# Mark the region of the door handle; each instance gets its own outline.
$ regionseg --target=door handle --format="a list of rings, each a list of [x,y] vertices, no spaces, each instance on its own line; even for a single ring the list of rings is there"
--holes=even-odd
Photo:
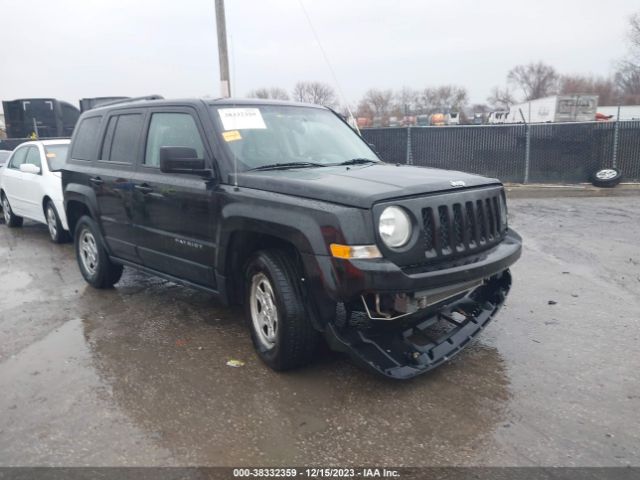
[[[142,184],[140,185],[135,185],[134,188],[144,194],[147,194],[152,192],[153,190],[153,188],[146,184]]]
[[[104,184],[104,180],[103,180],[99,177],[91,177],[90,179],[89,177],[89,182],[97,186]]]

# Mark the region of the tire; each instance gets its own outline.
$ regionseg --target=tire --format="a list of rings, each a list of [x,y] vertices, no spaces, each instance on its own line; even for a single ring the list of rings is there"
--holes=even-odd
[[[296,269],[288,254],[280,250],[258,251],[248,262],[245,269],[244,305],[246,318],[250,328],[252,341],[260,358],[270,367],[278,372],[306,365],[313,359],[319,336],[312,323],[304,302]]]
[[[619,169],[615,168],[607,168],[605,169],[601,169],[595,172],[592,177],[592,184],[597,187],[610,188],[614,187],[620,183],[622,179],[622,173]]]
[[[95,288],[100,289],[110,288],[121,279],[124,266],[111,262],[105,249],[97,225],[91,217],[84,215],[78,221],[75,229],[74,240],[74,245],[77,261],[81,272],[85,280]]]
[[[8,199],[4,193],[2,195],[2,207],[4,219],[7,226],[12,228],[19,227],[23,226],[23,217],[18,216],[14,214],[9,203]]]
[[[44,208],[45,217],[47,224],[51,241],[58,244],[68,241],[68,233],[63,228],[56,209],[52,201],[48,200],[47,201]]]

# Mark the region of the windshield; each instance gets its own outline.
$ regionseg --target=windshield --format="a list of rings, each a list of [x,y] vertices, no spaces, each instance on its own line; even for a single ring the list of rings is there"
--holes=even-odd
[[[212,107],[214,120],[220,132],[222,142],[232,158],[236,158],[238,171],[296,163],[300,166],[308,167],[334,165],[357,159],[368,159],[377,162],[378,158],[365,142],[348,126],[329,110],[306,107],[267,105],[244,107]]]
[[[45,153],[47,161],[48,166],[50,171],[57,171],[62,169],[64,165],[66,158],[69,144],[58,144],[56,145],[45,145]]]

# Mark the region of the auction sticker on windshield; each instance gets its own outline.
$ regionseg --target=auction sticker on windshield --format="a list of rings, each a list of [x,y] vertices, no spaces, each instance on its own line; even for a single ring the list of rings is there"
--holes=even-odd
[[[222,133],[222,135],[226,142],[230,142],[243,139],[242,138],[240,132],[237,130],[234,130],[230,131],[226,131]]]
[[[260,111],[258,108],[220,108],[218,110],[223,126],[224,130],[260,129],[267,129]]]

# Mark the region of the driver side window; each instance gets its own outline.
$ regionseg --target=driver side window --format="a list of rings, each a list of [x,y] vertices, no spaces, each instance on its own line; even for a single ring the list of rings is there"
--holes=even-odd
[[[198,158],[204,158],[204,147],[196,124],[193,117],[188,113],[153,113],[151,119],[147,140],[144,164],[148,166],[156,167],[160,167],[160,147],[188,147],[196,150]]]
[[[34,146],[30,146],[28,150],[24,164],[25,163],[34,165],[41,169],[41,162],[40,153],[38,148]]]

